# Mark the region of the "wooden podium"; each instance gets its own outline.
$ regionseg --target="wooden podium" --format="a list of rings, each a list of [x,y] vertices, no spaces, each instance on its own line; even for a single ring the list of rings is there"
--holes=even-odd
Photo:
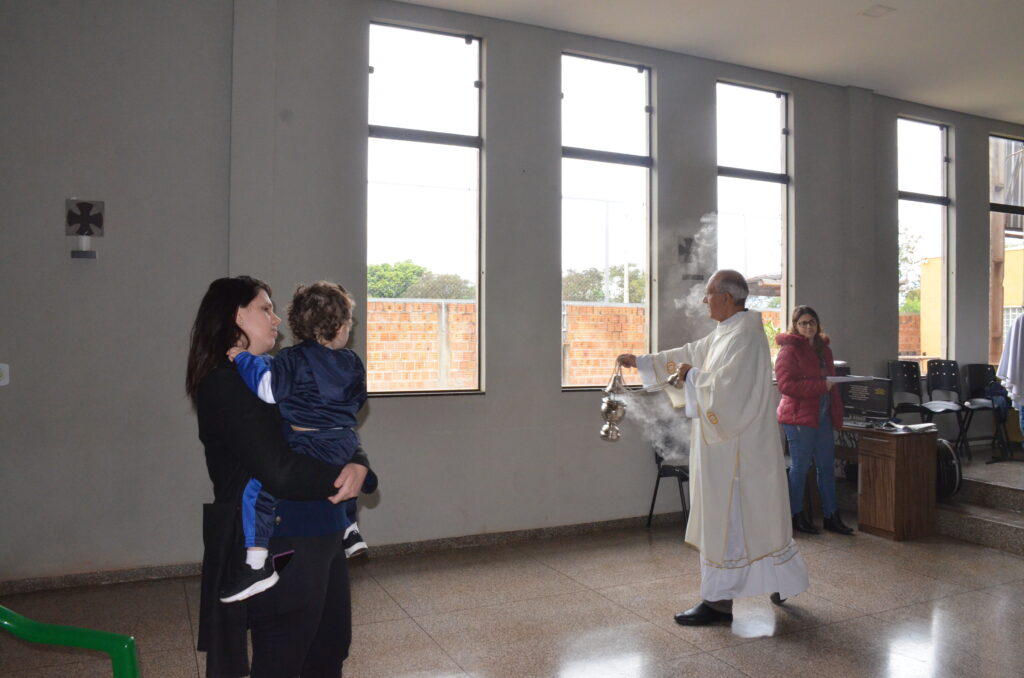
[[[857,437],[856,458],[858,469],[858,527],[861,531],[899,541],[923,537],[933,534],[936,517],[936,454],[937,432],[920,433],[898,432],[843,426],[843,432]],[[842,457],[841,449],[837,447],[837,456]]]

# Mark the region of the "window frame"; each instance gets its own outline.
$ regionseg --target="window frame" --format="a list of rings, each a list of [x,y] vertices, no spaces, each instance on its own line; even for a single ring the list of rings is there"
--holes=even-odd
[[[421,32],[455,38],[462,38],[468,44],[477,43],[477,78],[474,83],[477,89],[477,135],[467,135],[411,128],[368,124],[368,141],[373,138],[399,141],[474,148],[479,151],[477,158],[477,273],[475,281],[476,293],[476,340],[477,346],[476,387],[471,389],[438,389],[395,391],[367,391],[368,398],[475,395],[485,393],[484,295],[483,282],[485,278],[484,239],[484,198],[483,194],[484,150],[483,132],[484,122],[484,42],[483,37],[464,32],[425,28],[384,21],[370,21],[368,31],[374,26]],[[374,73],[373,65],[368,62],[368,78]],[[369,237],[369,223],[367,223],[367,240]],[[369,355],[366,363],[369,368]]]
[[[990,311],[989,326],[989,336],[1001,336],[1002,340],[997,350],[1002,351],[1002,344],[1005,340],[1005,328],[1007,324],[1008,310],[1021,307],[1005,306],[1005,297],[1000,292],[1000,311],[998,321],[1000,331],[998,335],[994,334],[994,326],[997,321],[993,316],[993,292],[992,263],[990,260],[989,275],[990,275],[988,301]],[[991,201],[992,183],[991,168],[990,164],[989,189],[990,200],[989,205],[990,222],[991,226],[993,213],[1017,216],[1024,216],[1024,206],[1015,205]],[[988,137],[990,158],[991,156],[991,142],[995,139],[1020,143],[1024,143],[1024,139],[1020,139],[1005,135],[997,134],[989,134]],[[990,344],[988,352],[990,362],[995,352],[996,346]],[[1001,273],[1001,285],[1005,288],[1005,260],[1004,269]],[[1024,230],[1019,232],[1015,231],[1014,237],[1024,239]],[[1001,246],[1005,253],[1006,231],[1004,226],[1003,242]],[[1010,314],[1014,319],[1022,313],[1015,313],[1011,310]],[[991,258],[992,243],[990,242],[989,250]]]
[[[949,230],[951,220],[950,210],[954,204],[949,195],[950,191],[952,159],[950,151],[950,124],[922,119],[900,114],[897,119],[897,216],[900,201],[939,205],[943,207],[942,214],[941,235],[942,239],[941,250],[943,255],[940,326],[941,330],[939,359],[947,359],[950,353],[949,347],[950,327],[952,316],[949,306],[952,296],[949,290],[953,283],[950,278],[951,240]],[[906,120],[910,122],[938,127],[941,133],[942,145],[942,195],[938,195],[900,190],[898,170],[899,160],[899,120]],[[899,355],[899,331],[897,331],[897,356],[903,359]],[[897,232],[897,244],[899,247],[899,236]]]
[[[630,67],[645,74],[645,111],[647,115],[646,127],[647,155],[641,155],[561,145],[559,177],[564,171],[564,159],[573,159],[621,165],[643,167],[647,169],[647,201],[646,218],[647,224],[645,236],[647,279],[645,324],[646,350],[650,353],[653,342],[654,315],[656,311],[653,296],[655,286],[653,242],[654,214],[654,183],[651,175],[655,167],[655,159],[653,146],[655,109],[653,103],[653,67],[627,60],[600,57],[564,50],[559,56],[585,59],[625,67]],[[565,374],[560,366],[560,388],[564,392],[601,390],[605,384],[572,386],[564,384]],[[564,352],[566,345],[566,316],[564,311],[560,311],[561,356],[559,365],[564,367]],[[628,276],[623,283],[628,286]],[[564,195],[560,200],[560,206],[564,200]],[[560,231],[562,226],[560,217],[559,223]],[[562,80],[560,76],[560,93]],[[561,57],[559,61],[561,70]]]
[[[717,95],[718,84],[744,88],[773,94],[781,100],[782,122],[781,134],[784,140],[781,146],[783,172],[778,173],[717,164],[717,123],[716,127],[716,177],[723,177],[759,181],[778,184],[783,195],[781,221],[782,235],[781,252],[782,266],[780,286],[780,331],[785,331],[788,325],[789,299],[792,286],[790,261],[792,233],[791,215],[794,198],[793,193],[791,160],[793,155],[791,146],[793,138],[791,124],[791,94],[783,90],[722,79],[716,80],[716,119],[718,110]],[[719,210],[716,180],[716,215]]]

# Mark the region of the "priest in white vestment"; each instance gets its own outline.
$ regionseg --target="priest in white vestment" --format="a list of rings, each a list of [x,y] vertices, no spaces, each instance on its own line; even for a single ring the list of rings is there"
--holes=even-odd
[[[684,388],[665,390],[680,413],[693,418],[690,454],[690,484],[691,510],[685,538],[701,552],[701,603],[674,616],[679,625],[695,625],[731,622],[733,598],[768,594],[776,605],[808,589],[807,568],[793,541],[786,471],[775,410],[770,353],[760,313],[744,309],[748,288],[741,273],[721,269],[709,279],[704,300],[718,325],[710,335],[675,349],[643,356],[621,355],[620,364],[638,367],[645,387],[663,383],[675,372]]]
[[[1024,402],[1024,314],[1016,318],[1005,338],[1003,350],[996,374],[1002,382],[1002,386],[1006,388],[1014,406],[1024,411],[1021,406]]]

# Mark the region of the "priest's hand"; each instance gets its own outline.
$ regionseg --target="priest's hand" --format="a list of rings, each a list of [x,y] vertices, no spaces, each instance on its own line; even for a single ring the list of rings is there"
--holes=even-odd
[[[617,363],[623,367],[636,368],[636,357],[634,354],[630,354],[622,354],[617,357]]]
[[[679,366],[677,371],[678,377],[677,383],[682,385],[685,381],[687,374],[693,366],[689,364],[684,363]]]

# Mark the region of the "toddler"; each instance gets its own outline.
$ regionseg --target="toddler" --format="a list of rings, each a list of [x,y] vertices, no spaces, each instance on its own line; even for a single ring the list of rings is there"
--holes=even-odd
[[[362,360],[351,350],[346,348],[352,323],[353,299],[341,285],[323,281],[298,287],[286,314],[296,344],[281,350],[275,359],[233,348],[228,353],[248,386],[264,402],[278,405],[282,416],[289,425],[286,438],[292,450],[337,465],[346,465],[360,445],[355,429],[356,414],[366,400],[366,373]],[[267,548],[274,529],[277,500],[262,489],[261,483],[253,477],[246,486],[242,499],[242,520],[247,552],[246,561],[233,582],[220,592],[220,601],[227,603],[243,600],[272,587],[279,580]],[[348,558],[368,550],[356,525],[355,498],[344,501],[344,546]]]

